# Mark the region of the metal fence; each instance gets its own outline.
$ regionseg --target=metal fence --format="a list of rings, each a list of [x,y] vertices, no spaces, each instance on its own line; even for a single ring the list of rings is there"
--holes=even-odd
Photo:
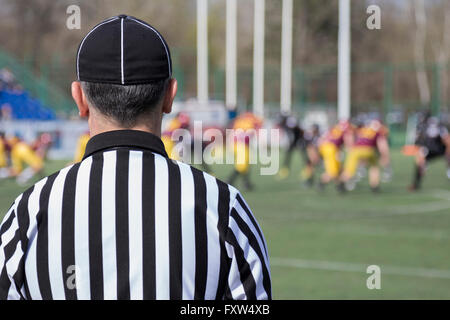
[[[409,115],[420,110],[430,110],[433,114],[448,113],[450,102],[450,68],[449,64],[426,63],[419,66],[411,63],[374,63],[370,64],[352,64],[352,116],[362,112],[378,112],[390,126],[392,132],[399,136],[398,141],[403,141],[404,132]],[[19,61],[0,49],[0,68],[6,67],[10,69],[26,90],[52,108],[61,116],[66,118],[76,113],[76,108],[70,96],[69,79],[60,79],[67,76],[67,72],[58,62],[57,56],[52,60],[51,65],[40,66],[38,77],[29,66],[33,61]],[[319,66],[296,66],[293,71],[292,91],[293,111],[301,117],[311,110],[321,109],[328,110],[336,110],[337,100],[337,65],[321,65]],[[196,68],[194,63],[185,68],[181,67],[181,60],[174,49],[174,75],[178,81],[179,90],[177,99],[182,101],[196,96]],[[280,87],[280,70],[279,66],[265,65],[265,105],[268,115],[279,111]],[[238,104],[241,109],[252,109],[252,67],[242,67],[238,68]],[[225,71],[221,68],[210,68],[209,81],[210,98],[223,101],[225,96]],[[424,70],[428,78],[430,97],[429,103],[421,103],[416,77],[417,69]]]
[[[436,115],[443,111],[448,111],[450,103],[449,94],[450,70],[449,65],[442,65],[434,63],[429,63],[418,66],[410,63],[389,64],[377,63],[375,64],[354,64],[352,68],[352,113],[376,111],[387,117],[388,113],[400,110],[404,112],[415,111],[422,109],[429,109]],[[293,86],[292,90],[293,110],[298,113],[302,113],[312,105],[321,105],[332,108],[336,108],[337,100],[337,69],[335,65],[327,66],[312,66],[298,67],[293,70]],[[269,108],[278,106],[280,95],[280,71],[278,67],[266,66],[265,75],[265,101]],[[251,68],[241,68],[238,72],[238,91],[239,99],[245,108],[252,105],[252,73]],[[215,99],[223,99],[225,95],[225,74],[223,69],[218,68],[210,72],[210,96]],[[431,99],[428,103],[421,104],[416,78],[416,72],[418,68],[425,70],[428,79]],[[185,70],[178,68],[177,73],[181,75],[182,88],[185,79],[195,80],[195,69],[191,68]]]
[[[62,70],[54,64],[51,68],[46,66],[41,68],[39,77],[32,72],[30,67],[27,66],[28,63],[24,61],[19,61],[4,51],[0,50],[0,69],[5,68],[9,69],[14,75],[16,79],[23,87],[27,91],[33,96],[38,99],[43,103],[51,108],[60,116],[65,117],[75,113],[76,108],[74,103],[69,96],[69,89],[64,90],[57,85],[57,76]]]

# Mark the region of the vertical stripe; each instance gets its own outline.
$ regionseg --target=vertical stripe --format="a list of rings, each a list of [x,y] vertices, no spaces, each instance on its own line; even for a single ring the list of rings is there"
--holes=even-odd
[[[6,264],[6,268],[8,272],[10,278],[12,277],[11,285],[10,290],[8,293],[8,298],[10,299],[21,300],[25,299],[23,287],[23,275],[24,267],[23,269],[24,255],[24,251],[22,250],[22,246],[20,242],[20,229],[17,232],[17,242],[14,244],[14,251]],[[13,246],[11,242],[11,249]]]
[[[10,209],[0,229],[0,299],[4,300],[9,298],[14,299],[21,299],[16,290],[14,282],[11,282],[10,275],[10,268],[8,265],[9,261],[13,256],[16,248],[19,244],[19,228],[16,213],[18,202],[16,201]]]
[[[245,294],[248,300],[256,300],[256,283],[251,271],[251,267],[245,259],[245,254],[234,234],[231,229],[227,234],[227,242],[230,243],[233,248],[234,253],[234,257],[236,262],[239,273],[240,278],[240,282],[241,282],[245,291]]]
[[[227,184],[219,180],[216,180],[217,182],[219,192],[218,199],[218,213],[219,217],[217,227],[219,233],[220,251],[220,260],[219,281],[215,299],[218,300],[224,298],[226,293],[227,283],[227,275],[229,271],[229,259],[226,252],[225,243],[224,239],[228,228],[228,224],[230,208],[229,201],[230,203],[230,193]]]
[[[49,270],[51,290],[53,295],[53,299],[58,300],[65,299],[64,282],[63,278],[62,261],[62,217],[61,213],[62,211],[63,189],[67,173],[71,169],[68,167],[59,172],[54,182],[49,196],[48,215],[48,243],[49,265]]]
[[[20,242],[20,233],[18,228],[17,219],[14,219],[15,222],[13,228],[15,229],[14,233],[14,237],[7,243],[3,244],[4,255],[5,261],[0,265],[5,265],[3,269],[0,276],[0,284],[2,285],[1,290],[5,289],[5,283],[7,287],[9,284],[9,290],[7,290],[7,296],[3,298],[0,290],[0,299],[19,300],[23,298],[21,293],[19,284],[14,280],[14,276],[20,267],[20,263],[23,257],[23,253]]]
[[[233,208],[237,200],[236,201],[236,197],[239,192],[236,188],[230,185],[228,185],[228,189],[230,195],[229,204],[230,211],[232,207]],[[228,231],[228,227],[227,225],[227,229]],[[228,215],[230,213],[229,211]]]
[[[102,194],[102,178],[103,154],[99,153],[93,155],[89,183],[89,246],[90,278],[90,292],[92,300],[104,300],[102,253],[102,204],[100,195]]]
[[[267,248],[265,241],[259,226],[253,215],[250,211],[247,204],[244,199],[238,193],[236,198],[239,203],[243,209],[244,209],[247,214],[248,218],[251,220],[253,227],[257,232],[261,241],[263,244],[266,255],[268,255]]]
[[[12,234],[11,231],[12,226],[16,224],[16,214],[15,212],[17,208],[17,204],[16,201],[5,216],[0,228],[0,245],[4,245],[5,244],[13,238],[13,233],[15,232],[14,229]],[[0,254],[3,253],[0,250]]]
[[[246,300],[247,298],[246,293],[244,289],[243,283],[241,281],[241,276],[237,260],[233,258],[231,261],[229,273],[227,281],[226,296],[226,300]],[[235,252],[234,247],[227,243],[226,244],[227,252],[230,257],[235,257]]]
[[[226,282],[225,293],[223,299],[226,300],[232,300],[233,298],[233,296],[230,289],[229,282]],[[231,266],[230,269],[231,271]],[[242,291],[243,293],[243,288]]]
[[[23,194],[21,199],[18,203],[17,210],[17,218],[19,222],[20,228],[19,233],[20,231],[20,236],[22,248],[22,251],[26,253],[28,251],[28,247],[29,241],[27,235],[27,231],[30,225],[30,219],[28,211],[29,196],[34,192],[35,186],[33,186],[26,190]],[[24,269],[22,272],[17,274],[17,282],[22,283],[27,299],[30,299],[30,294],[27,282],[25,275],[25,261],[22,261],[22,265]]]
[[[207,247],[208,257],[207,278],[205,296],[206,299],[215,299],[219,281],[219,276],[221,260],[220,250],[219,233],[217,228],[218,222],[218,196],[219,196],[217,183],[215,178],[208,174],[203,173],[206,184],[207,210],[206,218],[207,216]]]
[[[156,299],[161,300],[168,300],[170,297],[170,272],[169,268],[170,264],[169,249],[168,206],[168,192],[169,188],[168,183],[168,171],[166,159],[164,157],[155,154],[155,234],[156,280]]]
[[[250,209],[246,208],[246,210],[242,207],[238,201],[234,204],[233,212],[234,210],[234,215],[242,219],[242,226],[245,226],[247,233],[246,235],[248,239],[254,238],[256,242],[255,242],[260,250],[263,257],[263,261],[268,267],[269,262],[266,250],[265,242],[264,238],[260,238],[260,234],[262,237],[262,231],[258,232],[259,228],[255,230],[255,225],[252,221],[256,221],[255,219],[251,220],[249,217],[249,213],[252,216]]]
[[[38,227],[37,230],[36,258],[38,282],[42,298],[45,300],[50,300],[53,298],[51,290],[49,275],[48,245],[48,214],[49,195],[54,181],[56,177],[56,174],[49,176],[41,192],[39,202],[39,211],[36,218]]]
[[[245,259],[250,266],[252,275],[256,283],[256,297],[262,299],[269,299],[271,290],[270,287],[270,278],[263,254],[261,251],[256,239],[247,226],[239,216],[234,208],[231,214],[230,227],[243,251]]]
[[[86,300],[91,299],[90,290],[89,237],[89,183],[92,160],[92,157],[88,157],[80,163],[76,182],[74,223],[75,229],[74,238],[75,236],[75,274],[77,293],[77,298],[81,300]]]
[[[128,191],[129,157],[130,152],[125,149],[119,149],[117,152],[116,175],[116,191],[115,195],[116,211],[116,250],[117,272],[117,298],[121,300],[126,300],[130,299],[130,294],[129,271],[130,271],[129,262],[130,258],[129,253],[129,245],[128,206]]]
[[[115,193],[116,179],[116,159],[117,151],[109,151],[103,153],[104,163],[103,161],[102,184],[101,202],[102,204],[102,234],[102,247],[103,269],[104,295],[104,299],[111,300],[117,299],[117,276],[116,253],[116,230],[115,219],[116,211],[115,202],[116,191]]]
[[[142,168],[143,164],[141,151],[130,151],[129,166],[129,178],[128,185],[129,191],[128,196],[129,198],[128,203],[129,207],[128,222],[130,227],[129,242],[130,268],[129,283],[130,281],[130,298],[134,300],[143,299],[143,251],[142,208]]]
[[[193,178],[194,176],[195,194],[195,218],[196,254],[196,264],[195,287],[194,299],[201,300],[205,299],[205,292],[206,288],[208,259],[207,234],[206,207],[207,209],[206,194],[206,185],[202,172],[192,167]]]
[[[155,158],[153,154],[146,152],[143,156],[142,181],[142,220],[143,254],[143,281],[144,285],[143,292],[143,298],[147,300],[156,298],[156,283],[155,260],[155,180]]]
[[[0,225],[0,246],[2,242],[1,239],[1,237],[6,231],[8,229],[12,222],[12,219],[14,219],[15,212],[15,208],[16,208],[18,204],[18,200],[15,200],[14,202],[3,218],[2,222]],[[22,196],[21,194],[19,202]]]
[[[20,258],[18,264],[18,266],[14,275],[13,276],[14,282],[19,292],[20,300],[28,300],[29,294],[29,292],[26,286],[26,279],[24,276],[24,272],[25,268],[24,267],[25,257],[26,255],[20,245]]]
[[[61,220],[61,260],[65,294],[65,298],[68,300],[77,300],[77,291],[74,276],[76,277],[74,266],[75,266],[75,200],[76,182],[80,163],[77,163],[70,169],[66,176],[63,193]]]
[[[195,282],[195,202],[194,183],[191,169],[187,164],[179,163],[179,165],[181,180],[182,226],[182,266],[183,270],[182,274],[183,280],[183,289],[182,298],[188,300],[194,300]]]
[[[35,189],[36,185],[35,185],[25,191],[21,197],[20,201],[18,202],[16,215],[18,220],[21,227],[20,231],[22,243],[22,250],[26,253],[28,242],[27,231],[30,225],[30,218],[28,212],[29,197]]]
[[[178,165],[173,161],[169,159],[166,159],[168,168],[169,194],[169,219],[168,223],[169,229],[169,239],[170,283],[170,300],[178,300],[182,299],[182,238],[181,215],[181,184],[180,171]]]
[[[13,206],[5,217],[0,229],[0,245],[6,245],[14,236],[15,230],[18,228],[17,223],[16,212],[18,203],[16,201]]]
[[[41,192],[43,188],[46,183],[48,178],[44,178],[35,185],[32,193],[29,198],[27,211],[28,211],[30,223],[26,232],[26,235],[29,240],[29,244],[27,254],[27,258],[25,262],[25,269],[26,281],[29,293],[29,298],[36,300],[41,300],[42,298],[39,287],[37,272],[36,254],[37,246],[36,235],[37,237],[37,222],[36,217],[39,211],[39,201]]]

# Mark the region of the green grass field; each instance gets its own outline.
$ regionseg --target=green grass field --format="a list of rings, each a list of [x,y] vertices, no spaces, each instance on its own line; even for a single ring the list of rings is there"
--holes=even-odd
[[[445,174],[445,164],[441,160],[430,165],[422,192],[409,193],[406,188],[411,181],[413,160],[394,151],[393,156],[394,177],[391,183],[383,184],[381,193],[372,195],[366,181],[361,182],[355,191],[342,196],[330,185],[324,193],[319,193],[316,188],[309,189],[302,185],[298,178],[297,169],[288,180],[278,181],[272,176],[257,176],[256,168],[253,169],[253,180],[256,186],[256,191],[243,193],[265,233],[271,260],[274,299],[450,299],[450,183]],[[0,186],[0,216],[4,214],[13,200],[26,187],[19,187],[12,181],[1,181]],[[369,290],[366,286],[366,267],[373,264],[381,267],[381,290]],[[214,171],[219,178],[225,179],[231,170],[229,166],[215,166]],[[48,163],[45,173],[50,173],[62,167],[67,162],[57,161]],[[300,158],[297,154],[293,161],[292,169],[300,168]]]

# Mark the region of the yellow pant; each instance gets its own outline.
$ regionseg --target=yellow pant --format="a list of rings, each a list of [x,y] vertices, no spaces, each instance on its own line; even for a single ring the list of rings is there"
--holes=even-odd
[[[351,149],[346,158],[345,163],[344,173],[349,177],[353,177],[356,173],[358,166],[361,161],[367,161],[370,166],[377,165],[377,155],[374,147],[366,146],[356,146]]]
[[[0,168],[8,166],[7,165],[7,160],[5,147],[3,141],[0,140]]]
[[[19,142],[12,148],[11,155],[12,166],[15,174],[18,174],[22,172],[24,163],[28,165],[32,168],[37,171],[43,168],[43,160],[34,152],[30,146],[23,142]]]
[[[331,178],[337,178],[339,174],[341,165],[339,157],[339,149],[335,144],[326,142],[319,147],[319,152],[323,159],[325,171]]]
[[[237,142],[234,144],[235,164],[235,169],[240,173],[247,173],[249,169],[250,165],[249,156],[250,150],[249,145],[243,142]]]

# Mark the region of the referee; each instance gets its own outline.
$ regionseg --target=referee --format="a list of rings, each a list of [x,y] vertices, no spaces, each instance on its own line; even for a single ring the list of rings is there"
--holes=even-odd
[[[245,200],[235,188],[183,163],[169,160],[160,137],[162,115],[170,112],[178,83],[173,79],[169,48],[160,33],[148,24],[131,16],[119,15],[101,22],[84,37],[78,49],[76,61],[78,81],[72,83],[72,94],[81,116],[88,119],[91,137],[82,161],[41,180],[17,198],[7,213],[0,227],[0,299],[271,299],[271,281],[267,249],[263,235]]]

